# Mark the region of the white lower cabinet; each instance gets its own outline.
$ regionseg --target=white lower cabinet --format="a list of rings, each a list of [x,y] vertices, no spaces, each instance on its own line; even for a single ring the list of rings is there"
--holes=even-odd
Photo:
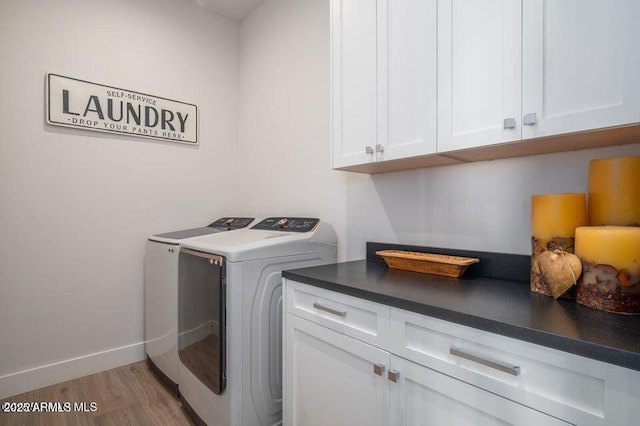
[[[286,399],[285,424],[305,426],[341,425],[345,426],[358,425],[384,426],[391,425],[415,426],[422,425],[523,425],[527,426],[564,425],[569,424],[546,415],[420,365],[392,355],[388,352],[291,314],[287,314],[287,344],[285,360],[290,367],[285,375]]]
[[[289,425],[309,426],[342,425],[347,426],[356,425],[385,426],[389,424],[389,389],[386,378],[376,375],[373,370],[376,365],[385,366],[389,364],[389,353],[380,349],[291,314],[286,314],[286,327],[285,370],[284,397],[285,405],[284,424]]]
[[[353,297],[284,279],[285,310],[283,411],[285,426],[344,425],[403,425],[470,425],[568,425],[592,426],[635,425],[640,417],[640,372],[533,344]]]

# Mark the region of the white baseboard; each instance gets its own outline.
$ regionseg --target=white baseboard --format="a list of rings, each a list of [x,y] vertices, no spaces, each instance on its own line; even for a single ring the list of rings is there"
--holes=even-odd
[[[130,364],[144,359],[144,341],[134,344],[66,360],[6,375],[0,377],[0,399],[3,399],[48,386],[124,365]]]

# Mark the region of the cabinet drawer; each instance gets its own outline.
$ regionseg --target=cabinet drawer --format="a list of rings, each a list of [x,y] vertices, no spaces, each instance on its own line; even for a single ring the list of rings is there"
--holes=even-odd
[[[619,424],[611,423],[621,412],[630,419],[640,414],[637,407],[640,388],[637,384],[640,376],[638,372],[560,351],[405,311],[391,308],[391,352],[507,398],[573,423],[584,425]]]
[[[286,296],[286,311],[314,322],[336,331],[383,349],[389,349],[389,325],[390,307],[293,281],[285,280]]]
[[[390,370],[397,373],[397,381],[390,383],[392,402],[391,418],[395,420],[397,425],[467,425],[500,426],[512,425],[523,426],[569,426],[569,423],[469,384],[433,370],[392,355],[391,359]]]

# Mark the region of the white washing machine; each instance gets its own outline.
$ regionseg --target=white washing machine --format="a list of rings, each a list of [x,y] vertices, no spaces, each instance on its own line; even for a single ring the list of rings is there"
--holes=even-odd
[[[267,218],[250,228],[182,241],[179,259],[179,297],[184,297],[179,306],[186,312],[179,312],[180,329],[190,330],[179,343],[179,366],[180,396],[186,410],[197,423],[212,426],[255,426],[278,425],[282,423],[282,270],[332,263],[337,261],[337,237],[332,226],[314,218]]]
[[[253,222],[254,218],[221,218],[205,227],[160,234],[148,237],[144,260],[144,298],[145,320],[145,350],[149,365],[159,379],[164,383],[178,396],[178,270],[179,242],[189,238],[223,232],[247,227]]]

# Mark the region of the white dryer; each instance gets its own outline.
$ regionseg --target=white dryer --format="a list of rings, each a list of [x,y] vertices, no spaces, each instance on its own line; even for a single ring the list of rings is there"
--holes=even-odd
[[[179,242],[189,238],[217,233],[246,227],[253,222],[253,218],[233,218],[220,218],[206,227],[203,227],[149,236],[147,240],[144,261],[145,350],[148,362],[152,370],[161,381],[178,396],[178,270]]]
[[[179,366],[180,396],[186,410],[197,423],[212,426],[252,426],[279,425],[282,421],[282,270],[332,263],[337,260],[337,237],[331,225],[314,218],[267,218],[251,228],[182,241],[179,259],[179,296],[184,298],[179,305],[185,312],[179,312],[180,329],[189,330],[179,342]],[[197,316],[200,321],[187,323]]]

